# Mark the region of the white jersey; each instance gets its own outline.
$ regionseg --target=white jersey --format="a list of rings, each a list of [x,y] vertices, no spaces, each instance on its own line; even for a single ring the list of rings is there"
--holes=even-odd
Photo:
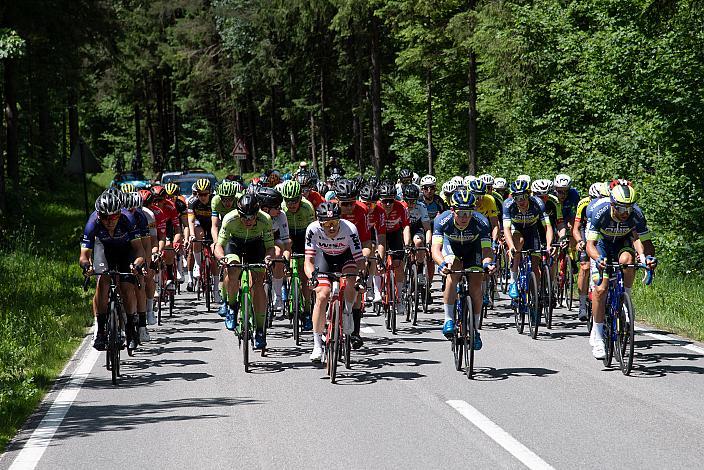
[[[281,210],[279,214],[276,218],[271,217],[272,221],[272,228],[274,235],[275,241],[285,242],[289,240],[290,236],[287,215]]]
[[[142,211],[147,218],[150,236],[157,238],[157,231],[155,218],[154,214],[150,209],[146,207],[141,207]]]
[[[349,249],[354,260],[358,261],[362,259],[362,247],[357,229],[353,223],[343,219],[340,222],[340,228],[338,233],[334,238],[330,238],[325,230],[317,220],[313,222],[307,227],[305,242],[305,252],[306,256],[315,257],[319,251],[326,255],[335,256],[342,255]]]
[[[422,201],[417,201],[413,207],[409,207],[409,221],[410,225],[419,224],[425,222],[430,223],[427,207]]]

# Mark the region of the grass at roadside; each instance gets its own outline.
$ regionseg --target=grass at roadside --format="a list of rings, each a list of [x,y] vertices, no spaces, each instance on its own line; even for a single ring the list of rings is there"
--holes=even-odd
[[[698,275],[677,275],[659,271],[656,275],[653,283],[649,286],[644,286],[639,282],[640,278],[634,283],[634,300],[637,318],[651,325],[700,341],[704,341],[704,279]]]
[[[67,182],[50,194],[23,195],[22,215],[15,218],[0,231],[0,452],[40,401],[79,343],[92,321],[90,310],[90,293],[84,294],[81,288],[82,277],[77,264],[80,236],[85,221],[82,188],[74,182]],[[92,183],[89,190],[89,205],[93,201],[102,187]]]

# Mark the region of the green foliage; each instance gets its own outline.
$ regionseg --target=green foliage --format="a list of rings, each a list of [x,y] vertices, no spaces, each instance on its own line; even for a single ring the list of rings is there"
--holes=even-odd
[[[3,59],[19,58],[24,54],[24,50],[26,46],[26,41],[19,36],[16,31],[8,28],[0,28],[0,60]]]

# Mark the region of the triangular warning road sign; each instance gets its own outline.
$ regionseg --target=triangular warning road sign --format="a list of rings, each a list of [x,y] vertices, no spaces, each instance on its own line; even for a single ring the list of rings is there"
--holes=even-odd
[[[232,156],[237,160],[246,160],[249,154],[248,150],[242,138],[238,137],[235,140],[235,144],[232,152]]]

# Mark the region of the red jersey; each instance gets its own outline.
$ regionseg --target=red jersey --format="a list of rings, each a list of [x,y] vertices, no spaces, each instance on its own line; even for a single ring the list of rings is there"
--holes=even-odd
[[[354,210],[349,214],[341,213],[341,218],[352,222],[356,227],[358,231],[360,240],[363,243],[371,240],[371,235],[368,223],[368,210],[365,204],[359,201],[355,201]]]
[[[149,205],[149,209],[154,213],[156,229],[157,229],[157,239],[163,239],[167,237],[167,226],[170,224],[172,228],[176,227],[180,227],[180,219],[179,214],[173,202],[165,200],[161,207],[156,204]]]
[[[318,209],[317,208],[321,203],[326,201],[325,200],[324,198],[321,194],[314,190],[310,190],[308,196],[305,198],[313,205],[314,209]]]
[[[380,209],[385,212],[386,218],[386,229],[387,233],[395,232],[401,230],[405,227],[410,225],[408,209],[401,201],[394,201],[391,210],[387,212],[383,209],[383,206],[379,205]]]
[[[368,226],[375,229],[377,236],[381,235],[385,235],[387,231],[386,222],[386,216],[385,212],[379,205],[375,204],[368,212],[367,217],[368,222]]]

